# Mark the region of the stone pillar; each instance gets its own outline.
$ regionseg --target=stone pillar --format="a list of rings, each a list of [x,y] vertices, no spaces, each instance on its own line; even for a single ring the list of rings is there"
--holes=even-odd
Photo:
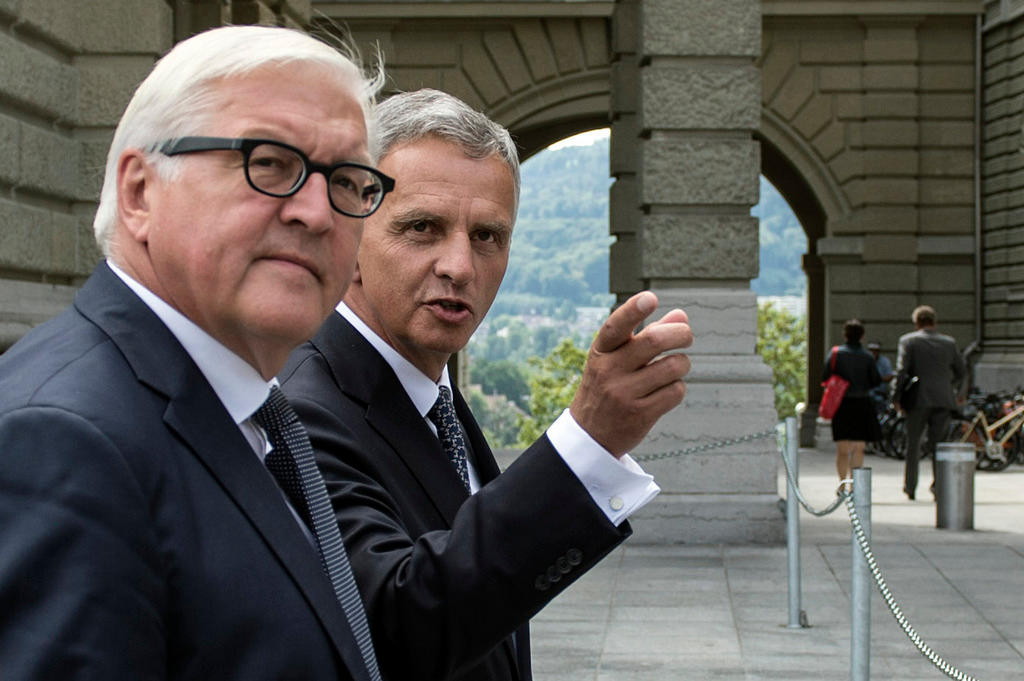
[[[635,87],[636,132],[627,142],[613,142],[612,172],[626,167],[628,149],[635,150],[636,192],[615,192],[623,178],[620,174],[612,191],[612,219],[624,213],[637,220],[635,271],[629,274],[658,294],[663,312],[676,306],[687,310],[697,339],[689,354],[693,363],[685,404],[662,419],[636,453],[662,453],[771,430],[776,423],[770,370],[755,353],[757,306],[748,282],[758,274],[758,221],[749,212],[758,199],[759,147],[752,135],[760,123],[760,77],[754,61],[760,54],[761,21],[759,0],[644,0],[618,3],[615,21],[619,32],[629,29],[625,18],[635,19],[635,55],[619,54],[621,73],[639,75],[628,87],[617,78],[615,101],[620,127],[612,126],[613,140],[628,123],[626,102]],[[783,523],[777,507],[777,446],[774,436],[700,453],[646,463],[664,490],[634,524],[639,541],[702,543],[782,541]],[[632,269],[614,261],[631,253],[622,247],[612,252],[612,271]],[[631,211],[616,204],[634,196],[638,202]]]

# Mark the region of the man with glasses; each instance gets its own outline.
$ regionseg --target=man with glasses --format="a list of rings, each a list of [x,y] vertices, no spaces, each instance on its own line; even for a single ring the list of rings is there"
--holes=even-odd
[[[626,455],[664,413],[681,402],[689,363],[685,355],[656,356],[689,345],[693,338],[684,312],[676,309],[635,335],[633,331],[658,305],[652,292],[639,293],[614,312],[596,337],[572,407],[503,474],[446,368],[449,357],[465,346],[493,302],[507,265],[519,193],[518,153],[507,131],[447,93],[424,90],[394,96],[380,105],[377,119],[381,169],[396,178],[397,187],[382,209],[367,219],[354,279],[346,298],[309,344],[296,351],[282,375],[283,387],[309,430],[366,603],[385,678],[393,680],[526,681],[531,679],[527,620],[631,533],[626,518],[658,493],[654,480]]]
[[[379,83],[337,50],[294,30],[233,26],[204,33],[178,44],[140,85],[120,121],[111,146],[94,230],[107,260],[99,264],[68,311],[31,332],[0,359],[0,675],[4,679],[306,679],[376,681],[380,676],[366,617],[306,434],[273,379],[292,349],[314,332],[343,296],[352,276],[364,219],[376,210],[394,182],[369,165],[366,116]]]

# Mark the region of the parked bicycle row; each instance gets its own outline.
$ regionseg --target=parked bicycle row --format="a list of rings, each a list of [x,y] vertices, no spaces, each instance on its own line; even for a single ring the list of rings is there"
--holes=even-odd
[[[945,441],[975,444],[977,470],[1000,471],[1015,463],[1024,465],[1024,437],[1020,434],[1024,425],[1024,387],[1014,391],[985,393],[974,387],[963,405],[953,412]],[[868,452],[903,460],[907,447],[907,435],[906,418],[886,392],[873,394],[877,416],[882,432],[881,441],[869,444]],[[921,450],[921,458],[926,458],[934,453],[934,446],[928,442],[926,432]]]

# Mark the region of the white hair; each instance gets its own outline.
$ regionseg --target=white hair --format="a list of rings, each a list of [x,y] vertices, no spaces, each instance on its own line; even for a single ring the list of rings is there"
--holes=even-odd
[[[345,43],[332,46],[298,30],[263,26],[227,26],[206,31],[179,43],[160,60],[136,90],[117,127],[108,153],[103,186],[93,226],[97,242],[105,255],[110,257],[117,220],[117,170],[120,157],[127,148],[142,149],[163,178],[171,178],[181,159],[159,155],[156,145],[163,141],[202,133],[217,105],[216,85],[219,80],[243,76],[263,67],[299,62],[317,65],[336,75],[337,83],[355,97],[362,107],[368,132],[373,139],[373,100],[385,78],[379,64],[375,73],[365,76],[357,51]]]
[[[372,135],[373,152],[378,159],[384,156],[395,146],[415,141],[425,137],[435,137],[453,143],[470,158],[481,159],[496,155],[507,165],[513,177],[515,202],[513,216],[517,212],[520,189],[520,175],[518,151],[507,129],[452,95],[433,89],[424,89],[396,94],[382,101],[377,108],[376,134]]]

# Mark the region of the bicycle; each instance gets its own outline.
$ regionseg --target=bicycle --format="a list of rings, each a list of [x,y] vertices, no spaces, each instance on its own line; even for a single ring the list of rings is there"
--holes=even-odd
[[[995,393],[983,396],[973,395],[964,409],[964,415],[954,417],[949,436],[950,441],[974,444],[976,455],[976,469],[988,471],[1001,471],[1020,459],[1024,448],[1021,432],[1024,427],[1024,406],[1021,402],[1021,395],[1019,391],[1014,396]],[[971,411],[976,412],[971,419]]]

